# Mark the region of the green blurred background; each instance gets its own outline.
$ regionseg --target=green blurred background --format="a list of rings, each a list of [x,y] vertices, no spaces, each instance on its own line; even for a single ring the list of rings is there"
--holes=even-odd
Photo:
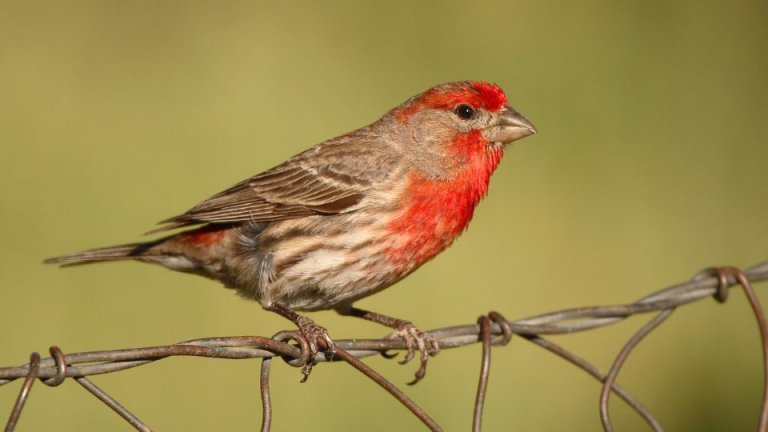
[[[717,263],[750,266],[768,258],[768,2],[662,1],[624,2],[589,0],[577,2],[284,2],[226,2],[5,1],[0,4],[0,215],[2,308],[0,314],[0,366],[23,364],[29,352],[57,344],[68,352],[155,345],[208,336],[272,334],[290,325],[208,280],[131,262],[64,269],[41,265],[42,258],[85,248],[135,241],[155,223],[322,140],[367,124],[410,96],[441,82],[464,79],[495,81],[505,89],[512,104],[536,124],[540,134],[513,145],[494,177],[488,199],[480,206],[469,231],[451,249],[395,287],[360,303],[364,307],[413,320],[424,329],[464,323],[493,308],[515,319],[559,308],[630,301]],[[742,294],[734,293],[725,307],[709,300],[681,309],[633,354],[619,380],[649,407],[669,430],[751,430],[756,423],[761,394],[758,334]],[[260,421],[258,362],[175,358],[127,372],[93,379],[156,430],[256,430]],[[487,430],[598,430],[598,385],[580,371],[520,339],[495,352],[485,423]],[[420,423],[388,395],[344,364],[318,366],[307,384],[298,384],[299,371],[279,363],[273,368],[274,430],[420,430]],[[431,361],[427,379],[407,392],[448,430],[469,430],[479,357],[479,346],[446,351]],[[17,430],[132,430],[71,380],[59,389],[36,384]],[[554,338],[605,368],[641,319],[614,328]],[[311,315],[339,338],[383,336],[383,329],[326,311]],[[399,385],[409,380],[415,368],[375,357],[367,362]],[[639,418],[615,400],[615,424],[622,430],[645,430]],[[21,382],[0,388],[0,414],[9,412]],[[759,286],[761,298],[768,303],[768,286]]]

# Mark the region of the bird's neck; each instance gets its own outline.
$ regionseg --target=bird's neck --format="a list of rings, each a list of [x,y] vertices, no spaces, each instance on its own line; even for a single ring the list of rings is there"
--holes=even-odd
[[[487,192],[490,178],[499,163],[504,149],[485,143],[482,148],[476,148],[472,145],[464,147],[468,152],[474,150],[466,164],[449,179],[430,179],[417,172],[413,172],[408,177],[402,200],[403,210],[401,214],[390,222],[388,226],[393,242],[388,254],[392,262],[403,263],[407,262],[417,266],[427,261],[449,246],[467,227],[473,216],[475,207]],[[455,143],[455,145],[464,145],[468,143]]]

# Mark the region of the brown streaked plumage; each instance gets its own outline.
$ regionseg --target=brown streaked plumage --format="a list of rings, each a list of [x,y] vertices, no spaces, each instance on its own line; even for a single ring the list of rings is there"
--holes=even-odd
[[[188,230],[152,241],[86,251],[49,259],[46,263],[71,264],[126,259],[148,262],[214,279],[295,322],[309,339],[315,351],[317,340],[332,345],[325,330],[295,312],[301,310],[335,309],[343,314],[359,316],[395,328],[397,336],[404,337],[409,347],[408,360],[418,347],[423,359],[416,380],[423,375],[428,353],[438,350],[432,339],[408,322],[353,308],[352,302],[392,285],[449,246],[468,225],[476,205],[487,190],[489,179],[502,157],[504,145],[536,132],[524,117],[508,106],[502,89],[492,84],[466,81],[440,85],[414,97],[370,125],[315,146],[208,199],[180,215],[163,221],[164,225],[152,232],[183,228]]]

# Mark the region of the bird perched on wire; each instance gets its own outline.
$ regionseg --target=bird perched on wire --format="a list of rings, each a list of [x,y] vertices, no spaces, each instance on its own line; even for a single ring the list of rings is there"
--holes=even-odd
[[[297,312],[333,309],[342,314],[356,316],[394,328],[393,337],[404,338],[408,351],[404,363],[412,359],[417,349],[422,360],[414,382],[423,377],[428,358],[440,350],[435,340],[409,322],[353,307],[353,302],[391,286],[446,249],[467,227],[508,144],[536,132],[530,121],[509,106],[503,89],[492,83],[465,81],[439,85],[413,97],[369,125],[314,146],[276,166],[211,197],[182,214],[161,222],[162,226],[152,232],[180,229],[186,230],[152,241],[89,250],[49,259],[45,263],[74,264],[118,260],[142,261],[214,279],[294,322],[309,341],[313,356],[322,348],[332,353],[333,343],[325,329]]]

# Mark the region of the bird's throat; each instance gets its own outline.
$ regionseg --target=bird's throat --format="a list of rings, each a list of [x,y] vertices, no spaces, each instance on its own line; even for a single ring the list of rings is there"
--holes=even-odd
[[[401,214],[388,224],[391,245],[386,252],[389,262],[401,265],[418,266],[429,260],[449,246],[467,227],[473,215],[475,208],[487,191],[491,175],[497,166],[503,153],[503,148],[485,144],[479,149],[466,146],[475,147],[470,143],[457,141],[453,145],[472,153],[470,162],[452,178],[447,180],[430,179],[416,172],[410,174],[403,194]]]

